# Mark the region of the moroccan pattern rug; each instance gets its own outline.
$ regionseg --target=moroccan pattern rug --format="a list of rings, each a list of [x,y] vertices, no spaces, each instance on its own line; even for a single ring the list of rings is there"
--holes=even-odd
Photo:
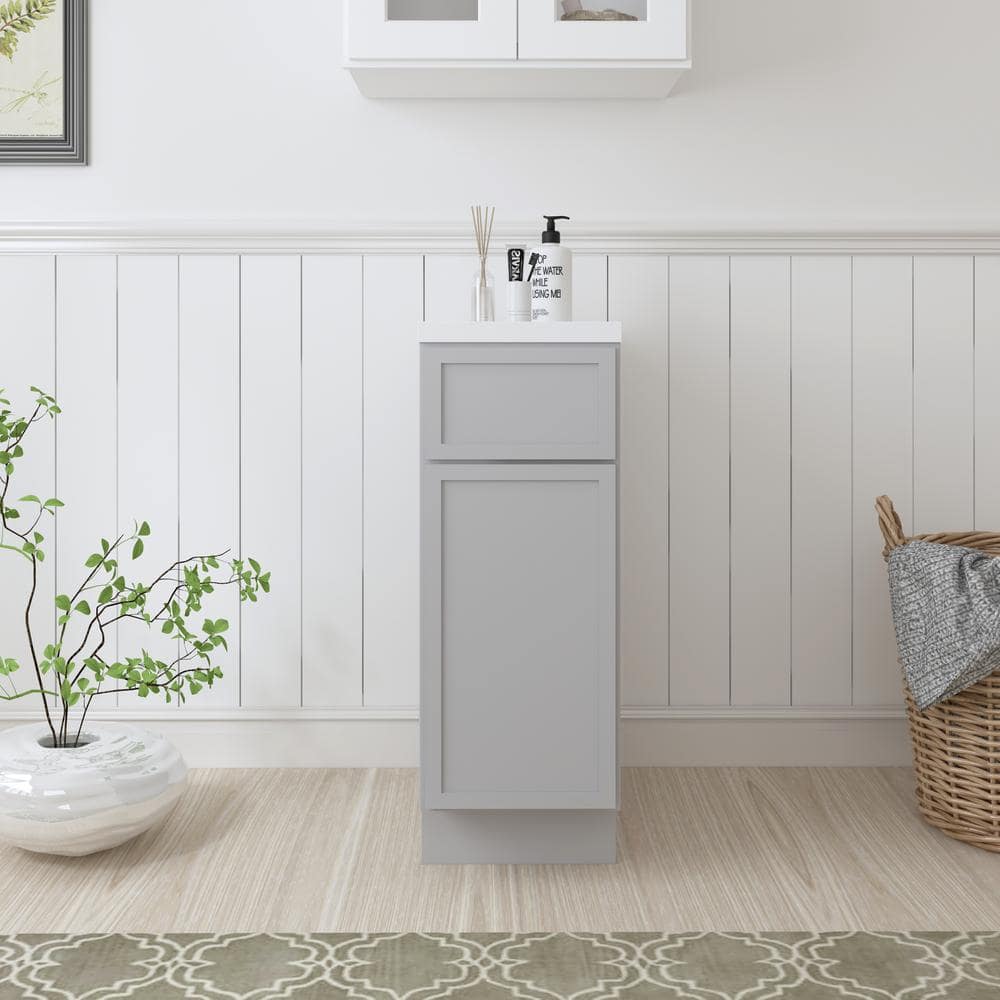
[[[116,998],[234,1000],[333,1000],[433,1000],[438,997],[471,1000],[576,1000],[680,998],[696,1000],[842,1000],[849,997],[864,1000],[996,1000],[1000,995],[1000,933],[858,933],[514,934],[420,934],[372,934],[94,935],[72,936],[32,935],[0,938],[0,1000],[55,998],[62,1000],[112,1000]]]

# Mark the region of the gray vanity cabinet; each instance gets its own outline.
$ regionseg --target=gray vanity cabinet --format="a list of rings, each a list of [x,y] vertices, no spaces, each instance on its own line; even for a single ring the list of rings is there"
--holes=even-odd
[[[616,405],[617,347],[613,344],[426,344],[422,345],[421,754],[425,860],[454,861],[610,860],[614,852],[614,812],[617,807],[617,712]],[[566,840],[583,831],[574,847]]]

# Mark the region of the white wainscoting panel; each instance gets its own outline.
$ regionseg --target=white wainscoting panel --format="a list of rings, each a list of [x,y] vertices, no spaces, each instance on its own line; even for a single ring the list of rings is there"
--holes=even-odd
[[[364,701],[367,706],[415,705],[418,701],[419,619],[419,322],[423,317],[423,262],[420,256],[392,255],[365,258],[364,291],[365,340],[364,347],[364,557],[365,561],[364,624]]]
[[[100,538],[115,539],[117,522],[117,258],[112,255],[64,255],[57,258],[57,362],[56,395],[62,411],[56,422],[57,443],[56,492],[66,506],[57,513],[56,591],[73,597],[90,571],[84,566],[89,556],[100,549]],[[66,638],[76,642],[66,651],[71,654],[84,640],[86,634],[76,622]],[[109,695],[94,700],[95,710],[115,705],[115,696]],[[116,647],[113,638],[101,653],[113,656]],[[85,647],[89,655],[98,640]]]
[[[241,262],[241,556],[255,558],[272,573],[272,594],[256,604],[243,606],[241,617],[241,704],[251,707],[292,707],[301,705],[302,663],[302,582],[301,293],[302,261],[298,255],[245,255]]]
[[[56,376],[55,295],[55,261],[52,255],[13,255],[0,257],[0,293],[3,358],[0,388],[6,390],[13,414],[31,416],[34,396],[28,389],[32,384],[54,395]],[[37,687],[23,618],[32,583],[30,562],[13,552],[0,550],[0,656],[17,659],[23,671],[14,678],[16,690],[22,691]],[[43,500],[55,495],[55,427],[49,419],[35,424],[23,441],[24,457],[16,461],[6,505],[21,511],[21,518],[11,526],[23,532],[33,519],[38,508],[29,503],[17,503],[21,495],[36,494]],[[42,549],[48,554],[39,570],[31,617],[34,636],[44,637],[54,621],[55,529],[51,519],[46,515],[37,528],[47,537]],[[26,700],[20,703],[3,703],[3,711],[23,710]],[[2,542],[20,548],[20,538],[3,537]],[[41,648],[50,640],[43,638]]]
[[[912,257],[858,257],[854,258],[853,303],[853,446],[854,464],[853,487],[853,703],[860,706],[898,704],[903,697],[889,606],[885,564],[880,554],[883,543],[874,511],[874,498],[885,493],[893,499],[907,532],[912,532],[913,426],[912,343]]]
[[[307,707],[356,706],[362,704],[363,588],[363,284],[363,263],[360,255],[341,256],[319,255],[303,257],[302,308],[303,521],[302,576],[303,705]]]
[[[609,316],[624,323],[620,358],[620,466],[619,499],[620,543],[620,656],[622,667],[621,698],[624,705],[667,705],[669,701],[669,625],[668,516],[668,263],[663,257],[611,256],[609,263]]]
[[[732,429],[732,655],[731,700],[734,705],[789,705],[791,678],[790,648],[790,261],[788,257],[734,257],[732,263],[732,398],[731,407]]]
[[[728,256],[675,256],[670,259],[669,377],[670,653],[670,704],[676,706],[722,706],[730,704],[730,664],[729,614],[730,610],[730,306],[729,297],[730,263]]]
[[[975,435],[975,529],[1000,533],[1000,392],[997,379],[1000,372],[1000,257],[977,257],[975,263]]]
[[[178,437],[178,346],[179,258],[175,255],[137,255],[120,257],[118,268],[118,535],[131,533],[136,522],[149,521],[152,534],[144,540],[144,553],[133,563],[130,545],[119,552],[120,568],[128,581],[141,579],[147,582],[177,561],[179,520],[178,489],[179,442]],[[122,621],[117,632],[117,657],[141,656],[144,649],[169,664],[178,656],[178,641],[139,621]],[[132,711],[148,711],[162,708],[162,700],[154,695],[142,700],[136,693],[119,694],[118,705]],[[164,601],[169,592],[160,587],[157,592]]]
[[[240,467],[239,345],[240,331],[240,261],[237,255],[181,256],[179,278],[179,545],[180,558],[228,551],[230,559],[239,553]],[[229,621],[228,651],[218,650],[217,660],[224,676],[184,706],[184,710],[239,705],[240,603],[236,587],[219,588],[204,604],[205,616]]]
[[[749,745],[770,740],[764,759],[828,759],[839,762],[895,762],[901,751],[901,688],[873,498],[891,494],[908,532],[963,528],[1000,529],[1000,393],[1000,253],[975,243],[849,248],[841,241],[725,246],[718,240],[679,251],[615,242],[610,257],[594,242],[575,258],[575,316],[622,321],[620,551],[622,700],[634,762],[741,762]],[[56,424],[36,429],[16,490],[63,497],[34,615],[40,637],[49,642],[55,589],[71,591],[98,540],[145,517],[154,530],[136,570],[144,575],[196,550],[229,547],[257,557],[272,570],[273,593],[258,605],[238,607],[234,593],[222,593],[205,613],[230,619],[232,646],[219,687],[175,713],[158,699],[101,705],[105,713],[174,720],[208,754],[230,763],[220,735],[245,725],[239,753],[266,764],[268,752],[249,753],[250,734],[275,733],[277,763],[410,762],[419,659],[418,322],[467,319],[476,259],[457,242],[438,254],[366,244],[326,246],[285,239],[283,244],[90,248],[34,242],[29,253],[0,252],[0,295],[4,304],[4,387],[24,406],[30,383],[53,389],[65,411]],[[24,585],[14,556],[0,561],[0,654],[28,659],[19,628]],[[167,655],[177,643],[134,624],[109,654],[149,645]],[[503,246],[491,258],[501,317],[506,308]],[[30,705],[0,703],[7,721],[22,719]],[[302,723],[312,736],[299,746],[288,727]],[[366,733],[356,753],[343,742]]]
[[[851,676],[846,667],[852,659],[852,482],[851,257],[803,256],[792,259],[792,625],[792,703],[796,705],[837,705],[851,703]]]
[[[971,529],[974,519],[974,406],[973,259],[969,257],[933,257],[915,257],[913,281],[914,461],[914,495],[913,532]]]
[[[603,254],[576,254],[573,261],[573,319],[584,321],[605,321],[608,317],[608,256]]]

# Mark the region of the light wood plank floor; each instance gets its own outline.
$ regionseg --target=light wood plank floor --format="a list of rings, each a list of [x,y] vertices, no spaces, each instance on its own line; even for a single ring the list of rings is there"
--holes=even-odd
[[[0,847],[0,933],[57,932],[403,931],[662,930],[1000,929],[1000,858],[951,841],[924,826],[913,808],[910,772],[903,770],[845,769],[635,769],[624,772],[619,864],[612,866],[420,866],[416,771],[299,771],[227,770],[195,772],[187,794],[164,826],[119,849],[85,859],[52,859]]]

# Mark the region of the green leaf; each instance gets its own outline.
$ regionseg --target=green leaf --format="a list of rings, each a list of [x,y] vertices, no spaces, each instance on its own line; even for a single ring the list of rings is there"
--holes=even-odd
[[[151,530],[147,521],[143,521],[139,528],[138,533],[140,537],[145,537],[151,535]]]
[[[114,597],[114,591],[111,585],[107,585],[102,590],[98,599],[98,602],[102,604],[109,602]]]
[[[65,506],[63,502],[57,498],[50,498],[45,501],[43,507],[51,509],[60,508]]]
[[[131,558],[134,560],[138,559],[142,554],[144,550],[144,546],[141,539],[137,539],[132,549]]]
[[[56,607],[64,611],[70,610],[71,604],[71,600],[68,595],[60,594],[55,599]]]
[[[82,600],[77,603],[74,610],[85,615],[91,615],[91,608],[87,601]]]
[[[30,502],[38,504],[41,504],[41,500],[38,496],[31,494],[20,497],[18,502]]]
[[[88,568],[93,568],[98,566],[102,562],[102,558],[99,554],[93,553],[86,561],[85,566]]]

